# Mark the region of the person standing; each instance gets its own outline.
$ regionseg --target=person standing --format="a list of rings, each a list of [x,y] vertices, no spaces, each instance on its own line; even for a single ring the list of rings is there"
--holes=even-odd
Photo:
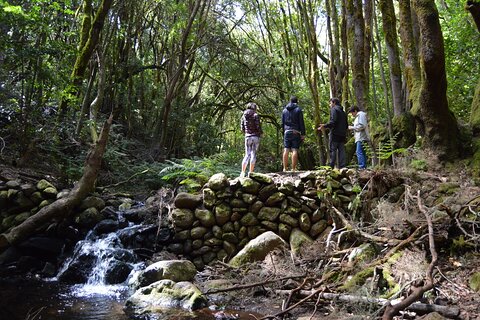
[[[298,150],[302,141],[304,140],[305,134],[305,127],[303,113],[298,104],[298,100],[296,96],[292,96],[289,103],[284,107],[282,114],[282,122],[281,120],[282,131],[284,135],[284,149],[282,158],[283,166],[283,171],[288,171],[289,154],[292,153],[292,171],[296,171],[298,160]]]
[[[353,130],[354,134],[355,141],[356,147],[356,152],[358,163],[359,169],[362,170],[366,169],[367,162],[367,158],[364,145],[368,142],[369,138],[368,129],[368,123],[367,114],[363,111],[359,110],[358,106],[352,106],[349,111],[355,118],[352,126],[349,126],[348,129]]]
[[[252,102],[247,104],[247,108],[244,112],[241,119],[241,130],[245,136],[245,155],[243,159],[240,177],[245,177],[246,170],[249,163],[249,173],[254,171],[256,160],[256,153],[258,149],[262,130],[260,122],[260,118],[256,112],[257,108],[256,104]]]
[[[316,130],[323,130],[325,127],[330,129],[329,139],[330,159],[330,167],[334,168],[336,163],[337,157],[337,151],[338,153],[338,167],[343,169],[346,165],[345,143],[348,125],[347,116],[340,103],[340,100],[337,98],[330,98],[330,118],[328,123],[320,125]]]

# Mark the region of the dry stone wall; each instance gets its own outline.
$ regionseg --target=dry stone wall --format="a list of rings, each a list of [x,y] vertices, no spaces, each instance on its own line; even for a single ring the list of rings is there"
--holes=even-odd
[[[248,242],[266,231],[273,231],[286,241],[292,243],[294,237],[300,235],[315,240],[333,223],[330,215],[331,205],[346,211],[357,195],[356,190],[361,190],[361,186],[354,186],[354,170],[338,170],[311,171],[298,174],[272,175],[253,173],[247,178],[238,178],[230,180],[222,173],[212,176],[200,195],[181,193],[177,195],[172,216],[176,232],[173,240],[168,247],[170,251],[184,255],[191,259],[198,268],[202,268],[214,260],[228,260],[241,250]]]

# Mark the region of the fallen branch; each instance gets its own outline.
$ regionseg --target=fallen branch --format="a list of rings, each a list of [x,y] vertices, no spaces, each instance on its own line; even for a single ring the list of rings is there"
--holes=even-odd
[[[135,177],[146,173],[150,170],[149,169],[145,169],[145,170],[136,173],[132,175],[128,178],[125,180],[118,182],[117,183],[105,186],[102,187],[104,188],[109,188],[116,187],[122,184],[124,184],[128,182],[134,178]]]
[[[431,218],[426,209],[421,202],[420,191],[418,191],[417,196],[417,202],[419,210],[425,215],[427,222],[428,228],[429,248],[432,259],[427,270],[426,275],[426,281],[423,283],[418,283],[418,285],[413,287],[411,293],[403,300],[397,304],[393,305],[391,302],[387,302],[385,311],[383,315],[382,320],[392,320],[394,316],[398,314],[402,310],[406,309],[422,297],[424,293],[430,290],[434,287],[433,271],[437,263],[437,253],[435,248],[433,230],[433,224]]]
[[[357,228],[353,227],[350,223],[345,217],[336,207],[332,205],[331,207],[336,215],[341,221],[344,226],[344,227],[348,230],[344,232],[352,232],[357,235],[371,241],[389,244],[392,245],[396,245],[402,242],[401,240],[384,237],[377,236],[373,235],[370,234],[360,230]]]
[[[305,275],[300,275],[296,276],[291,276],[275,279],[262,281],[260,282],[253,283],[241,285],[236,285],[234,286],[221,289],[211,290],[212,291],[207,290],[204,294],[206,295],[225,292],[241,290],[251,288],[258,286],[262,286],[267,284],[286,280],[305,277]]]
[[[321,299],[330,300],[335,300],[350,303],[363,303],[374,304],[384,306],[388,303],[395,305],[395,302],[387,299],[361,296],[335,293],[326,293],[319,289],[320,290],[301,290],[297,292],[298,296],[307,298],[311,298],[317,294]],[[454,318],[458,316],[460,312],[459,308],[432,304],[418,303],[413,303],[404,309],[416,312],[437,312],[445,317]],[[289,295],[292,290],[276,290],[275,293],[282,295]],[[396,303],[401,303],[402,301]]]

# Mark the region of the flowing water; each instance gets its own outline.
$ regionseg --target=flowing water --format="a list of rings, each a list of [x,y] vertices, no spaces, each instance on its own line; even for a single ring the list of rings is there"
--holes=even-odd
[[[130,318],[122,311],[126,300],[131,293],[127,285],[128,279],[123,283],[118,285],[107,285],[106,274],[113,259],[121,256],[132,261],[128,263],[132,269],[132,273],[143,266],[143,262],[137,262],[136,257],[132,250],[128,250],[123,247],[116,231],[99,237],[91,233],[83,240],[78,242],[74,249],[72,257],[67,259],[55,278],[49,279],[40,279],[39,277],[7,279],[0,279],[0,320],[104,320],[126,320]],[[250,314],[233,311],[212,311],[207,308],[194,312],[189,312],[182,310],[167,310],[163,313],[146,318],[141,320],[183,320],[192,319],[201,320],[224,319],[255,319]],[[81,256],[93,257],[93,267],[85,284],[68,285],[58,280],[74,261],[74,257],[83,257]],[[124,230],[136,227],[131,225]]]

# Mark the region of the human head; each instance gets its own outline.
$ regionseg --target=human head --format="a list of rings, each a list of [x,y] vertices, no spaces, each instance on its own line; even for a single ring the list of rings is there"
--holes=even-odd
[[[349,113],[352,113],[353,116],[356,116],[357,112],[358,114],[359,109],[358,107],[354,105],[355,106],[353,106],[349,109]]]
[[[253,102],[251,102],[247,104],[247,109],[250,109],[256,111],[257,107],[257,105]]]
[[[333,103],[333,105],[340,105],[340,100],[338,98],[334,97],[333,96],[330,100],[330,103]]]
[[[292,103],[298,103],[298,100],[296,96],[291,96],[290,101]]]

